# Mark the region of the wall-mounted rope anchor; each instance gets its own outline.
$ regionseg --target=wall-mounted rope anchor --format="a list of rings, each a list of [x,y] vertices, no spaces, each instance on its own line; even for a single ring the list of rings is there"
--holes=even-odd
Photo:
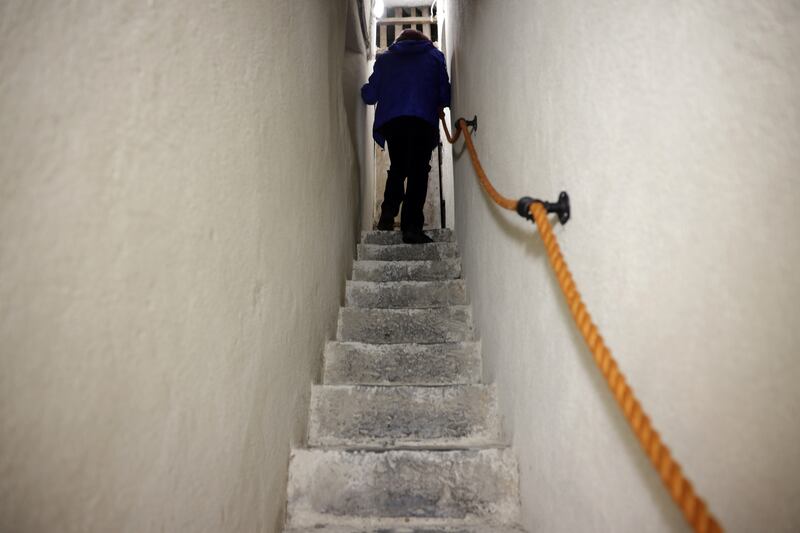
[[[540,203],[548,213],[553,213],[557,214],[559,221],[563,225],[570,219],[571,213],[571,209],[569,196],[566,191],[562,191],[557,202],[553,203],[529,197],[523,197],[518,200],[516,208],[517,213],[524,218],[532,221],[532,216],[530,210],[531,205],[535,203]]]
[[[459,120],[463,120],[465,124],[466,124],[468,128],[471,128],[470,133],[473,133],[477,131],[478,123],[477,115],[475,115],[472,120],[467,120],[463,117]]]

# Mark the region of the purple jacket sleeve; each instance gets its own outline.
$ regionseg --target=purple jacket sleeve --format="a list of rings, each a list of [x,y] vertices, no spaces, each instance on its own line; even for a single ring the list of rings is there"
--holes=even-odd
[[[381,61],[376,60],[373,70],[373,72],[369,78],[368,82],[362,86],[361,91],[362,100],[368,105],[372,105],[378,102],[379,96],[379,90],[381,77],[380,70]]]

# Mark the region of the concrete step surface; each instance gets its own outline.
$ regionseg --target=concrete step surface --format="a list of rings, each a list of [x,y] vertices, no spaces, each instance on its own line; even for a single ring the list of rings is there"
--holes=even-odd
[[[333,341],[326,344],[324,355],[323,383],[328,384],[407,385],[433,385],[478,383],[481,378],[481,365],[480,342],[443,343],[437,344],[372,344]]]
[[[409,343],[429,344],[458,342],[474,340],[473,324],[470,306],[449,306],[429,309],[367,309],[351,307],[340,307],[337,335],[337,340],[380,344]]]
[[[389,261],[412,260],[438,260],[454,258],[458,256],[458,251],[456,243],[435,242],[426,244],[397,244],[393,245],[361,244],[357,244],[357,258],[360,260],[374,260]]]
[[[356,525],[344,526],[328,526],[320,524],[306,528],[300,528],[284,529],[284,533],[525,533],[522,528],[515,526],[496,525],[489,522],[478,523],[471,525],[460,525],[456,522],[448,526],[446,521],[438,525],[434,523],[427,526],[420,524],[416,526],[409,527],[406,520],[388,521],[383,521],[381,526],[369,526],[369,520],[364,520],[365,524],[361,526]]]
[[[392,387],[349,385],[317,385],[312,387],[308,433],[308,444],[313,447],[336,447],[352,449],[416,448],[435,449],[497,446],[503,444],[495,387],[491,385],[462,385],[435,387],[401,386]]]
[[[452,230],[426,231],[436,242],[423,245],[403,245],[400,232],[363,232],[351,280],[346,285],[346,306],[340,309],[336,341],[326,343],[322,385],[312,385],[307,440],[310,449],[293,450],[290,463],[286,530],[290,532],[355,533],[519,533],[518,471],[512,452],[504,447],[495,386],[479,384],[481,373],[480,343],[476,339],[457,247]]]
[[[443,280],[441,281],[406,281],[384,282],[348,281],[346,285],[346,305],[352,307],[375,308],[417,308],[440,307],[451,305],[464,305],[468,303],[466,285],[465,280]]]
[[[378,244],[385,245],[402,244],[402,234],[398,231],[371,231],[367,232],[362,232],[361,239],[361,243],[366,244]],[[437,242],[455,242],[455,237],[454,232],[450,229],[445,228],[443,229],[433,229],[424,231],[425,234]]]
[[[448,531],[455,527],[468,531],[503,531],[500,527],[513,528],[519,521],[518,471],[513,454],[507,449],[416,451],[401,450],[379,453],[359,451],[353,452],[337,450],[293,450],[290,461],[288,491],[288,528],[312,528],[318,525],[329,527],[351,527],[355,531],[390,530],[402,523],[404,528],[397,531]],[[490,529],[473,529],[487,523],[493,524]]]
[[[353,267],[352,279],[356,281],[373,281],[377,282],[392,281],[429,281],[453,279],[461,278],[461,261],[457,258],[440,260],[400,261],[376,261],[358,260],[354,262]]]

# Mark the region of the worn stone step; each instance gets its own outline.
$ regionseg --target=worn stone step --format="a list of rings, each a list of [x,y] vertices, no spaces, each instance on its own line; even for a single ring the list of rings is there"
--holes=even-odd
[[[446,523],[438,524],[418,524],[414,526],[408,526],[407,520],[382,521],[382,525],[377,527],[370,525],[371,520],[363,520],[364,524],[360,526],[356,524],[344,526],[317,524],[311,527],[284,529],[284,533],[526,533],[521,527],[500,525],[484,522],[467,525],[457,523],[451,524]]]
[[[360,260],[375,260],[390,261],[413,260],[437,260],[453,258],[458,256],[457,244],[453,243],[434,242],[425,244],[399,244],[393,245],[357,244],[357,258]]]
[[[503,443],[496,398],[496,391],[494,385],[460,385],[436,387],[402,386],[387,387],[352,385],[317,385],[312,387],[308,437],[308,445],[316,447],[336,447],[352,449],[413,448],[434,449],[495,446]]]
[[[348,281],[346,285],[346,305],[351,307],[374,308],[420,308],[441,307],[449,305],[464,305],[468,304],[466,285],[464,280],[443,280],[426,282],[412,281],[382,282]]]
[[[474,340],[473,325],[470,306],[449,306],[440,308],[420,309],[368,309],[352,307],[342,307],[339,314],[337,340],[382,344],[405,343],[415,343],[424,344],[457,342]]]
[[[481,358],[479,342],[470,342],[431,344],[372,344],[333,341],[326,344],[324,356],[323,384],[402,385],[433,385],[478,383],[481,378]]]
[[[356,281],[373,281],[377,282],[388,281],[429,281],[461,278],[461,263],[459,258],[454,259],[414,261],[375,261],[359,260],[354,262],[352,279]]]
[[[366,244],[379,244],[384,245],[403,244],[401,232],[397,231],[369,231],[362,232],[361,243]],[[436,242],[455,242],[455,236],[453,231],[447,227],[442,229],[437,229],[425,230],[424,233]]]
[[[353,527],[357,531],[372,531],[401,526],[398,531],[434,531],[452,527],[474,528],[484,524],[493,524],[486,529],[465,531],[503,531],[502,527],[512,527],[519,522],[518,470],[513,454],[507,449],[462,450],[458,451],[391,451],[380,453],[359,451],[317,450],[296,450],[292,452],[289,470],[287,528],[311,528],[321,523],[331,527]]]

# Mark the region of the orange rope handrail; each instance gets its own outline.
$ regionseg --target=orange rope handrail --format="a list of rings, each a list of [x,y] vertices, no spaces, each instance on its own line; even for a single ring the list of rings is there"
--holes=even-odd
[[[722,533],[723,528],[711,513],[703,499],[699,497],[655,429],[626,380],[588,312],[565,261],[547,216],[547,211],[539,201],[530,204],[529,213],[535,222],[549,259],[572,316],[609,388],[627,421],[676,504],[681,509],[686,520],[697,533]],[[514,212],[517,207],[517,201],[503,196],[494,188],[481,165],[465,120],[461,118],[456,121],[457,129],[455,136],[451,136],[443,113],[439,114],[448,141],[453,144],[463,132],[466,146],[479,181],[487,193],[497,205]]]

